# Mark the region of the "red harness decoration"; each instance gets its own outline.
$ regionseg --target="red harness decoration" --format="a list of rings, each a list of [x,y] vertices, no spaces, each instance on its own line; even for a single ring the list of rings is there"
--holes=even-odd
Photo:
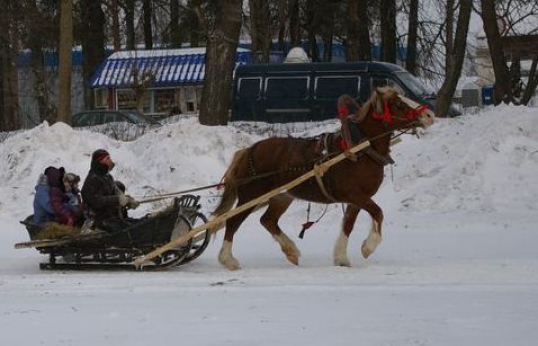
[[[380,114],[374,110],[373,109],[372,114],[373,118],[380,120],[382,120],[387,123],[389,124],[393,122],[392,117],[390,110],[386,101],[383,101],[383,107],[384,111],[383,114]]]
[[[413,119],[422,114],[425,110],[429,109],[428,105],[422,105],[418,107],[418,108],[410,110],[407,114],[407,116],[409,119]]]
[[[383,107],[384,111],[382,115],[374,110],[373,109],[372,114],[373,118],[380,120],[382,120],[387,123],[389,124],[393,123],[392,115],[386,101],[383,101]],[[422,105],[414,109],[412,109],[406,113],[406,117],[411,120],[414,119],[424,112],[425,110],[429,108],[427,105]]]
[[[348,116],[349,115],[349,111],[347,107],[345,106],[341,106],[343,107],[338,108],[338,118],[341,119],[342,119]]]
[[[347,120],[346,119],[349,115],[349,111],[347,107],[346,106],[342,106],[338,108],[338,117],[342,123],[343,122]],[[342,137],[340,144],[342,151],[346,151],[349,147],[349,143]]]

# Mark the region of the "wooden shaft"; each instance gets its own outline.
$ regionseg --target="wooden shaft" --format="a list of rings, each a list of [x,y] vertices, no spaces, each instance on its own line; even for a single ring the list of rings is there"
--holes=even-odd
[[[321,164],[314,169],[308,172],[288,183],[272,190],[263,195],[256,198],[244,204],[221,215],[206,223],[194,228],[187,233],[154,250],[147,254],[139,257],[135,259],[134,264],[137,268],[143,267],[144,263],[149,261],[155,257],[160,255],[164,252],[181,244],[196,236],[200,232],[218,225],[229,218],[241,213],[266,201],[275,196],[296,186],[313,177],[317,174],[321,175],[333,165],[347,158],[349,154],[356,153],[370,146],[370,142],[366,141],[356,145],[348,150]]]

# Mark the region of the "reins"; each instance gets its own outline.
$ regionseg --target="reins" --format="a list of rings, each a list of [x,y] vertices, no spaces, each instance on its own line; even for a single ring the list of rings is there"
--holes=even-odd
[[[215,188],[219,189],[225,185],[225,183],[221,181],[221,182],[214,184],[204,186],[185,190],[175,192],[156,195],[150,196],[149,198],[140,200],[139,203],[141,204],[153,202],[158,201],[193,192],[200,191],[208,189]],[[252,181],[270,176],[282,172],[282,170],[277,170],[279,171],[275,171],[263,173],[257,175],[242,179],[240,179],[236,185],[242,185]]]

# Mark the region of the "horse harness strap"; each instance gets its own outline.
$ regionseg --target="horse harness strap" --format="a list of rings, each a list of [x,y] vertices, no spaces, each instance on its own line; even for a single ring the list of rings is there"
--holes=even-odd
[[[252,176],[256,176],[257,175],[257,171],[254,166],[253,159],[253,152],[254,148],[257,144],[256,142],[252,147],[248,149],[248,168],[249,172]]]
[[[373,147],[369,146],[361,152],[366,155],[375,162],[382,166],[390,164],[394,164],[394,162],[390,155],[385,156],[380,154]],[[353,121],[349,121],[349,127],[351,134],[351,139],[353,143],[350,143],[350,146],[353,146],[365,139],[369,140],[368,139],[359,128],[357,123]]]
[[[333,202],[337,202],[337,200],[330,194],[329,193],[325,187],[323,180],[323,176],[325,172],[325,169],[321,169],[320,165],[319,167],[321,161],[319,161],[314,164],[314,170],[316,181],[321,191],[326,198]]]
[[[385,156],[378,153],[375,149],[371,147],[368,147],[363,150],[364,154],[377,163],[382,166],[395,163],[393,159],[389,155]]]

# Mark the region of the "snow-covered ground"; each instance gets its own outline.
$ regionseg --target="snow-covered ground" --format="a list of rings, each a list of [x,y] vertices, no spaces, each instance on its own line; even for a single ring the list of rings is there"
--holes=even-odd
[[[469,116],[441,120],[418,139],[408,136],[392,150],[396,165],[386,169],[386,179],[375,199],[385,211],[384,241],[368,261],[361,258],[359,248],[371,224],[368,216],[361,214],[350,242],[351,268],[332,267],[332,249],[343,213],[340,205],[330,206],[326,215],[301,240],[296,237],[306,219],[306,203],[297,201],[282,221],[282,226],[303,252],[298,268],[288,263],[271,237],[258,223],[259,214],[250,217],[236,236],[234,252],[244,269],[231,273],[219,265],[216,258],[223,237],[220,233],[202,256],[191,264],[164,272],[61,272],[39,271],[38,263],[45,258],[33,249],[15,250],[13,244],[27,240],[26,231],[18,222],[31,212],[35,179],[49,165],[63,166],[85,178],[92,150],[103,147],[110,151],[117,164],[112,174],[127,184],[129,193],[140,198],[162,192],[172,192],[218,182],[234,151],[261,139],[232,127],[202,127],[192,120],[166,126],[130,143],[117,142],[95,133],[75,131],[63,124],[43,125],[0,142],[0,345],[235,345],[471,345],[476,346],[535,345],[538,338],[538,109],[504,106]],[[201,193],[205,213],[216,204],[218,191],[209,190]],[[323,212],[323,207],[315,205],[310,215],[313,220]],[[308,133],[334,129],[331,125]],[[150,206],[135,212],[143,215]]]

